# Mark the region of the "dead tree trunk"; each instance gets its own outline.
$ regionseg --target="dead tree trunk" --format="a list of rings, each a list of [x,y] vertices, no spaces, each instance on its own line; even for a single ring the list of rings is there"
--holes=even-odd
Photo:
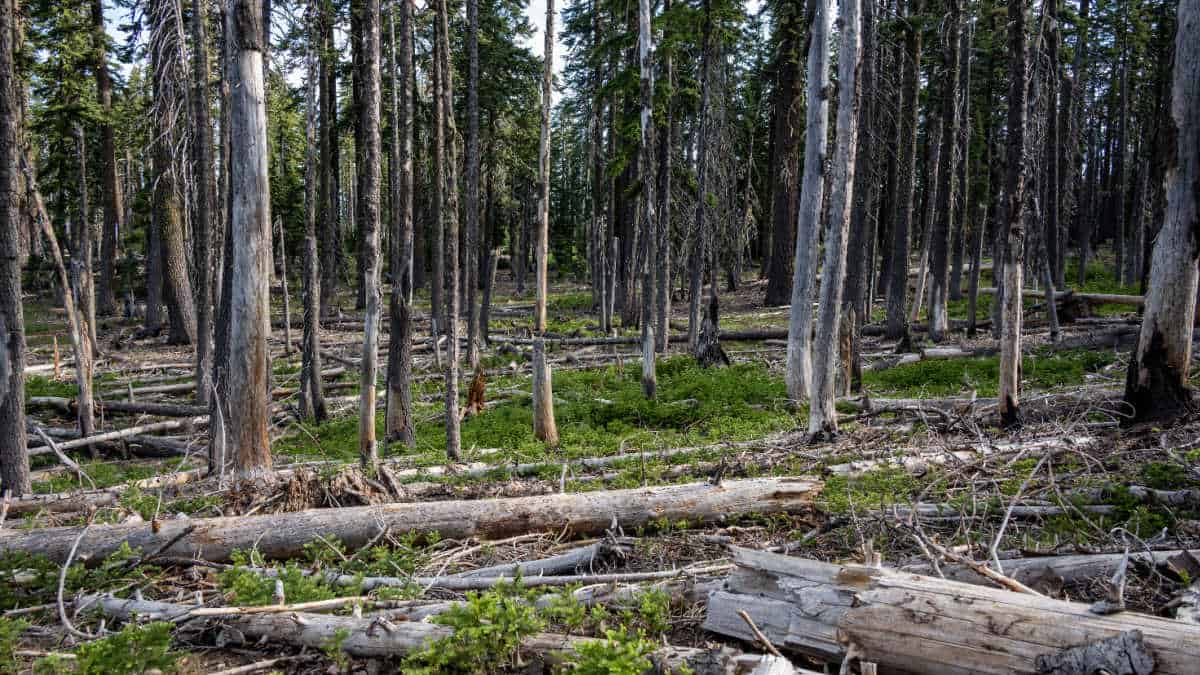
[[[448,459],[456,461],[460,458],[461,443],[458,393],[459,389],[459,358],[458,321],[460,310],[459,292],[460,288],[457,163],[458,159],[453,101],[452,69],[450,65],[449,26],[447,0],[437,0],[439,40],[439,93],[442,98],[441,112],[444,118],[445,164],[444,171],[446,199],[442,216],[445,222],[444,316],[447,352],[445,404],[446,446]],[[548,27],[548,34],[552,34],[552,28]]]
[[[332,0],[317,0],[320,4],[320,56],[321,164],[321,215],[321,275],[320,293],[321,317],[334,315],[341,257],[340,198],[340,149],[338,125],[337,64],[337,48],[334,42],[336,11]]]
[[[17,19],[13,2],[0,2],[0,491],[20,495],[31,491],[24,408],[25,341],[21,283],[21,242],[22,218],[19,168],[19,131],[23,110],[17,87],[23,86],[16,76],[14,59]]]
[[[805,156],[798,219],[789,323],[786,376],[789,401],[796,405],[809,397],[813,379],[811,354],[813,314],[812,301],[818,243],[818,229],[823,209],[826,171],[825,160],[828,133],[829,41],[833,21],[828,0],[814,0],[807,66],[807,92]]]
[[[920,69],[922,37],[919,27],[909,25],[905,32],[906,56],[903,65],[903,80],[899,138],[901,143],[899,155],[898,209],[892,231],[890,276],[887,305],[887,338],[898,339],[908,334],[906,308],[908,288],[907,280],[914,194],[920,83]],[[912,0],[907,13],[912,18],[922,13],[924,0]]]
[[[656,347],[659,352],[666,353],[668,346],[667,336],[670,332],[672,265],[671,223],[672,205],[671,193],[672,187],[672,156],[674,149],[676,122],[673,107],[673,96],[669,93],[665,105],[665,119],[658,129],[658,142],[659,146],[657,187],[659,203],[657,210],[658,217],[657,224],[658,250],[655,286],[656,294]],[[668,92],[674,92],[672,55],[669,49],[662,57],[663,78]],[[664,0],[664,12],[670,12],[672,0]],[[600,237],[600,250],[604,248],[603,236]],[[602,191],[597,186],[596,195]]]
[[[319,335],[320,297],[320,284],[319,255],[317,246],[318,182],[317,108],[319,99],[317,92],[318,86],[317,51],[319,47],[318,10],[315,0],[311,0],[307,10],[306,23],[309,29],[306,58],[306,79],[307,102],[305,131],[307,144],[305,160],[305,232],[302,282],[303,290],[303,326],[299,406],[301,419],[321,422],[327,414],[322,390]]]
[[[836,124],[836,144],[831,181],[832,186],[825,238],[825,260],[823,264],[818,323],[813,353],[814,371],[812,385],[809,430],[814,435],[832,435],[837,433],[837,412],[835,408],[836,384],[843,361],[840,357],[841,338],[851,336],[840,336],[843,291],[846,269],[847,242],[854,197],[855,165],[858,137],[858,108],[861,83],[858,77],[861,60],[861,21],[860,0],[841,0],[838,21],[840,30],[838,73],[838,110]]]
[[[397,175],[393,176],[392,235],[395,240],[392,250],[399,254],[392,262],[393,286],[390,307],[390,334],[387,381],[386,439],[410,447],[416,442],[412,412],[411,373],[412,365],[411,352],[412,330],[410,295],[413,284],[411,269],[413,265],[413,181],[411,84],[413,80],[413,61],[412,8],[409,2],[396,2],[392,10],[392,92],[393,162]],[[399,11],[399,47],[397,51],[395,15]]]
[[[239,479],[252,479],[267,473],[271,467],[269,436],[270,408],[268,381],[270,373],[268,340],[270,336],[269,291],[271,256],[271,223],[263,55],[262,0],[229,0],[225,20],[225,41],[230,51],[230,198],[231,206],[229,236],[233,239],[228,367],[228,434],[234,450],[233,460]]]
[[[357,7],[360,35],[357,44],[359,48],[361,105],[359,112],[359,126],[362,145],[361,187],[359,195],[361,219],[358,223],[363,241],[361,266],[363,270],[362,287],[365,303],[359,414],[359,443],[360,459],[364,467],[374,469],[378,462],[376,438],[376,389],[379,333],[382,316],[380,281],[380,189],[381,175],[380,132],[381,79],[380,60],[380,0],[366,0]]]
[[[550,114],[552,102],[551,93],[553,70],[555,0],[547,0],[541,107],[541,121],[539,145],[539,187],[535,260],[536,268],[536,302],[534,331],[532,392],[533,428],[535,437],[551,446],[558,446],[559,438],[554,413],[551,369],[546,357],[544,339],[547,322],[547,295],[550,181]]]
[[[1191,360],[1191,348],[1198,280],[1198,259],[1200,255],[1200,199],[1196,187],[1200,180],[1200,87],[1200,44],[1194,38],[1200,30],[1200,1],[1183,0],[1178,4],[1177,27],[1171,108],[1166,137],[1176,145],[1167,154],[1165,219],[1155,242],[1145,307],[1138,341],[1129,365],[1124,400],[1133,408],[1135,420],[1173,419],[1194,409],[1192,393],[1187,384]]]
[[[936,342],[942,340],[949,328],[948,303],[950,292],[950,245],[956,217],[956,205],[957,173],[955,163],[955,149],[959,139],[959,93],[957,89],[960,65],[960,20],[961,10],[957,0],[947,0],[946,35],[944,49],[946,68],[943,87],[942,115],[944,127],[942,136],[941,165],[938,173],[937,208],[930,237],[931,245],[931,279],[928,310],[930,338]]]
[[[465,169],[465,230],[464,281],[466,285],[467,347],[467,364],[472,371],[479,367],[480,351],[480,315],[478,303],[479,289],[477,278],[479,271],[478,258],[480,247],[480,169],[478,80],[479,76],[479,13],[478,0],[466,0],[466,33],[468,69],[467,96],[467,123]]]
[[[153,527],[149,522],[91,526],[79,542],[78,554],[97,564],[127,541],[131,547],[171,556],[198,557],[211,561],[227,561],[234,551],[255,548],[268,560],[302,556],[306,543],[317,540],[315,534],[337,537],[350,551],[363,547],[385,528],[397,537],[407,533],[440,533],[442,538],[466,538],[495,539],[533,532],[568,532],[580,536],[605,533],[614,524],[628,532],[657,519],[685,519],[694,524],[720,522],[738,514],[808,513],[821,485],[806,479],[764,478],[726,481],[719,486],[703,483],[570,494],[480,500],[413,502],[334,509],[319,509],[269,515],[162,521]],[[80,533],[81,527],[58,527],[35,530],[0,529],[0,547],[9,552],[38,552],[57,562],[63,561]]]
[[[799,151],[802,127],[800,116],[803,105],[799,67],[801,44],[800,34],[804,12],[801,4],[785,3],[778,28],[781,38],[775,64],[776,80],[773,96],[772,124],[774,141],[771,148],[771,242],[768,281],[765,303],[769,305],[784,305],[790,300],[794,256],[796,213],[798,196]]]
[[[1006,249],[1003,270],[1003,286],[1005,290],[1001,315],[999,406],[1001,424],[1006,427],[1020,426],[1019,401],[1021,369],[1022,284],[1025,250],[1024,220],[1026,108],[1027,84],[1026,5],[1024,0],[1008,0],[1010,72],[1006,185],[1004,197],[1007,203],[1005,210]]]
[[[654,145],[653,96],[653,65],[651,61],[651,13],[650,0],[638,0],[639,34],[638,44],[641,100],[639,157],[642,188],[640,195],[643,261],[641,333],[642,361],[641,384],[646,399],[655,399],[657,383],[656,376],[655,311],[657,299],[655,288],[657,269],[657,248],[659,236],[655,216],[655,174],[653,170]]]
[[[112,315],[116,310],[115,275],[118,236],[122,226],[121,220],[123,215],[122,194],[118,179],[113,124],[106,116],[99,125],[101,144],[103,219],[101,238],[100,271],[96,295],[97,311],[103,315]],[[104,115],[112,114],[112,82],[108,70],[107,37],[101,0],[91,0],[92,42],[95,61],[94,68],[97,90],[97,101]]]
[[[193,115],[196,188],[195,221],[193,225],[195,242],[197,283],[196,400],[199,405],[208,405],[212,391],[213,351],[213,265],[212,242],[214,208],[216,204],[213,171],[214,167],[212,127],[210,119],[208,40],[208,13],[204,0],[197,0],[193,3],[192,22],[193,50]]]
[[[787,651],[836,662],[853,649],[861,661],[877,663],[881,671],[941,674],[1106,672],[1183,674],[1193,672],[1200,655],[1200,628],[1183,622],[1127,612],[1101,617],[1082,604],[860,565],[840,565],[742,549],[735,550],[736,567],[723,589],[710,594],[705,629],[744,640],[755,640],[738,611],[746,612],[770,642]],[[1055,667],[1086,653],[1093,657],[1081,668]],[[1114,659],[1094,658],[1102,654]]]

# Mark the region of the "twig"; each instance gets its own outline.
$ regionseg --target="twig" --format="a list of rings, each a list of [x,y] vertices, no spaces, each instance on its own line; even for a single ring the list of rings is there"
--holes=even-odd
[[[82,539],[90,528],[95,512],[93,511],[89,516],[87,522],[75,539],[66,559],[60,570],[57,589],[57,608],[60,620],[67,632],[76,637],[88,640],[95,639],[95,636],[75,628],[66,613],[64,599],[64,587],[67,574]]]
[[[761,631],[757,626],[753,620],[745,610],[740,609],[736,612],[748,626],[758,641],[763,645],[766,650],[774,656],[782,658],[782,654],[779,651]]]
[[[52,438],[38,425],[32,425],[33,430],[54,453],[62,463],[74,472],[80,479],[86,479],[93,489],[96,489],[96,484],[81,467],[62,451]]]
[[[1053,453],[1047,453],[1042,455],[1038,462],[1019,487],[1011,501],[993,541],[989,549],[989,556],[999,573],[1003,575],[1003,569],[998,556],[998,551],[1004,532],[1011,517],[1013,510],[1030,481],[1045,462]]]

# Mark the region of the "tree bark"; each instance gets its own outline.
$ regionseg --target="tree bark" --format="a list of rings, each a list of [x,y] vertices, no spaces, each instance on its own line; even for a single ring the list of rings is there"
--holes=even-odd
[[[386,437],[389,442],[398,442],[410,448],[415,442],[411,386],[412,359],[411,354],[412,329],[410,296],[413,285],[413,200],[412,103],[413,43],[412,8],[411,3],[400,0],[392,6],[392,57],[393,165],[398,173],[393,178],[392,236],[396,240],[392,248],[399,256],[392,261],[393,284],[390,308],[391,324],[388,357]],[[397,10],[399,14],[399,41],[398,50],[395,32]]]
[[[212,240],[214,208],[216,203],[213,173],[214,165],[212,128],[210,118],[208,40],[208,15],[205,0],[194,0],[192,16],[193,68],[193,120],[195,132],[193,142],[195,156],[196,194],[194,233],[196,257],[195,261],[197,290],[196,400],[199,405],[208,405],[212,391],[213,349],[213,269]]]
[[[1155,241],[1145,308],[1137,344],[1129,364],[1124,401],[1133,408],[1135,420],[1171,420],[1194,409],[1192,392],[1187,383],[1191,360],[1191,346],[1196,303],[1200,254],[1200,199],[1196,187],[1200,182],[1200,47],[1194,37],[1200,29],[1200,1],[1182,0],[1178,6],[1171,110],[1166,137],[1174,147],[1168,147],[1166,170],[1166,204],[1165,219]]]
[[[825,165],[828,130],[829,62],[830,57],[828,45],[833,20],[828,0],[815,0],[809,43],[807,71],[805,158],[798,215],[787,351],[786,378],[789,401],[797,405],[809,397],[813,379],[811,350],[813,314],[812,308],[819,226],[823,209],[826,172]]]
[[[671,311],[672,257],[671,228],[672,202],[672,162],[677,122],[674,112],[674,80],[672,51],[668,49],[662,58],[663,81],[667,91],[665,106],[665,118],[658,130],[659,155],[658,160],[658,219],[657,224],[658,250],[655,286],[657,313],[655,337],[659,353],[667,353]],[[664,0],[664,13],[670,12],[672,0]],[[600,248],[604,248],[603,237],[601,237]],[[597,185],[596,195],[601,191]]]
[[[651,61],[651,47],[652,37],[650,0],[638,0],[639,34],[638,45],[640,80],[640,128],[639,151],[640,174],[643,178],[639,203],[641,210],[642,272],[642,303],[641,326],[642,358],[641,381],[643,393],[647,399],[655,399],[657,386],[656,369],[655,313],[657,301],[655,287],[657,270],[657,248],[660,235],[656,221],[655,204],[654,140],[653,100],[654,92],[653,65]]]
[[[149,522],[91,526],[81,539],[77,553],[97,565],[127,541],[132,547],[151,552],[171,543],[161,554],[167,556],[197,557],[211,561],[228,561],[234,551],[255,548],[266,559],[294,558],[303,555],[304,546],[319,535],[336,537],[351,551],[372,542],[382,528],[399,537],[407,533],[440,533],[442,538],[498,539],[523,533],[568,531],[577,536],[602,534],[614,524],[628,532],[658,519],[685,520],[696,525],[723,521],[734,515],[758,514],[807,513],[822,485],[806,479],[766,478],[723,482],[719,487],[704,483],[569,494],[479,500],[399,503],[348,508],[320,509],[268,515],[161,521],[155,528]],[[0,530],[0,545],[4,550],[38,552],[59,563],[64,560],[82,527],[57,527],[34,530]]]
[[[1010,70],[1009,107],[1008,113],[1006,177],[1004,224],[1006,248],[1003,269],[1003,286],[1006,292],[1002,298],[999,376],[1000,421],[1003,427],[1015,427],[1021,424],[1019,405],[1021,371],[1022,281],[1025,251],[1024,219],[1026,112],[1027,81],[1026,8],[1025,0],[1008,0]]]
[[[448,458],[453,461],[459,460],[461,440],[458,393],[459,387],[459,348],[458,331],[460,279],[459,250],[457,154],[449,39],[448,0],[437,0],[440,67],[439,92],[442,98],[441,112],[444,118],[445,163],[444,172],[446,200],[442,216],[445,222],[444,312],[447,353],[445,380],[446,447]]]
[[[957,203],[956,192],[957,188],[956,147],[959,141],[959,123],[958,88],[960,73],[960,26],[961,8],[957,0],[947,0],[946,35],[944,49],[946,68],[944,75],[942,110],[943,125],[941,156],[941,167],[938,173],[937,206],[931,234],[931,279],[928,310],[930,339],[936,342],[943,340],[949,328],[948,303],[950,292],[950,249],[953,230],[958,219],[956,212]]]
[[[361,107],[358,112],[363,163],[360,168],[362,178],[359,196],[361,219],[358,224],[363,241],[361,267],[363,271],[362,284],[365,303],[359,414],[359,449],[362,466],[372,470],[378,466],[378,455],[376,436],[376,386],[378,367],[378,348],[380,325],[382,320],[380,233],[380,185],[381,179],[380,126],[381,92],[380,47],[380,0],[362,0],[354,10],[358,15]]]
[[[337,114],[337,51],[334,42],[334,29],[336,22],[336,12],[332,0],[319,0],[321,8],[320,30],[321,34],[320,64],[321,154],[321,269],[320,300],[322,318],[334,315],[341,257],[340,202],[340,147]]]
[[[239,479],[252,479],[267,473],[271,467],[269,434],[270,404],[268,385],[270,372],[268,340],[270,336],[269,289],[271,255],[271,218],[263,64],[264,50],[261,0],[229,0],[225,21],[225,40],[230,50],[230,235],[233,240],[228,368],[228,432],[234,452],[233,461]]]
[[[466,32],[468,71],[467,94],[467,123],[465,169],[465,250],[464,262],[466,266],[465,274],[467,311],[467,362],[471,370],[479,368],[480,352],[480,318],[477,277],[479,268],[478,260],[480,247],[480,180],[479,111],[478,93],[479,85],[479,13],[478,0],[466,0],[467,27]]]
[[[842,361],[840,356],[843,290],[846,271],[847,242],[854,199],[855,174],[858,137],[858,111],[861,82],[858,76],[861,62],[861,15],[860,0],[842,0],[839,6],[838,99],[836,127],[836,144],[831,181],[832,185],[825,239],[825,257],[822,269],[820,304],[813,358],[814,368],[810,409],[809,431],[813,434],[831,436],[837,433],[837,412],[835,408],[836,382]],[[850,373],[842,373],[848,379]]]
[[[547,264],[548,252],[551,167],[550,160],[550,118],[552,102],[552,94],[555,0],[547,0],[541,104],[541,121],[539,145],[539,177],[536,252],[536,300],[534,330],[532,396],[534,437],[553,447],[558,445],[559,439],[554,413],[551,368],[546,358],[544,340],[547,324]]]
[[[800,85],[799,55],[801,42],[798,37],[803,15],[801,4],[787,4],[780,22],[780,47],[775,65],[776,85],[773,93],[772,132],[774,139],[771,151],[772,160],[771,173],[771,253],[765,304],[772,306],[788,304],[791,295],[797,202],[798,198],[799,152],[802,126],[800,113],[803,100]]]
[[[21,269],[22,217],[19,168],[19,129],[24,113],[17,87],[23,86],[16,74],[14,57],[15,51],[17,16],[14,2],[0,2],[0,491],[20,495],[30,491],[31,487],[25,423],[24,394],[25,345]]]
[[[1128,612],[1104,616],[1091,613],[1087,605],[861,565],[839,565],[737,548],[734,555],[737,566],[727,580],[725,589],[710,595],[704,628],[721,634],[747,640],[755,639],[736,610],[745,610],[773,644],[786,651],[800,653],[823,660],[841,660],[853,644],[861,661],[877,663],[881,670],[920,673],[995,673],[1096,672],[1096,666],[1083,670],[1056,670],[1043,667],[1063,651],[1140,631],[1141,656],[1150,658],[1149,669],[1140,658],[1137,670],[1100,667],[1111,672],[1189,673],[1200,656],[1200,628],[1186,623]],[[1127,657],[1115,665],[1131,667]]]
[[[100,272],[96,295],[97,311],[102,315],[111,315],[116,311],[115,280],[118,235],[123,225],[121,221],[123,215],[122,194],[118,178],[112,114],[112,83],[108,68],[107,45],[108,37],[105,31],[102,0],[91,0],[92,46],[94,52],[94,72],[97,89],[97,101],[104,117],[99,125],[102,174],[103,228],[101,236]]]

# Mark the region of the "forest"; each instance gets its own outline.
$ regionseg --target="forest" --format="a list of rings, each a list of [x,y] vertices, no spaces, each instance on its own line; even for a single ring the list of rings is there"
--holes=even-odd
[[[822,673],[1200,674],[1200,400],[1193,386],[1200,291],[1200,0],[0,0],[0,673],[362,674],[393,673],[800,675]]]

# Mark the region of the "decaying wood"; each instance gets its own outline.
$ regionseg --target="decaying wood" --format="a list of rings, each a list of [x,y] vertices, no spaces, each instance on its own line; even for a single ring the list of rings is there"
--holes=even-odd
[[[98,413],[127,413],[153,415],[167,417],[194,417],[208,415],[208,407],[177,404],[153,403],[154,402],[105,401],[95,400],[95,407]],[[77,400],[63,397],[30,397],[30,407],[49,407],[65,412],[73,413],[77,407]]]
[[[206,424],[209,417],[205,414],[196,416],[186,420],[169,420],[130,427],[67,441],[58,444],[59,450],[67,450],[101,443],[130,438],[163,431],[170,431],[193,428]],[[50,453],[50,448],[43,446],[29,448],[29,455],[36,455]]]
[[[1058,587],[1084,582],[1112,575],[1125,557],[1125,553],[1113,553],[1014,558],[1001,561],[1005,574],[1029,586],[1047,588],[1047,584]],[[1183,553],[1180,549],[1157,551],[1130,551],[1129,564],[1166,568],[1172,558]],[[943,565],[941,569],[947,579],[981,585],[989,583],[973,570],[960,565]],[[915,571],[924,571],[926,567],[922,566]],[[1200,549],[1191,552],[1200,555]]]
[[[962,449],[944,449],[924,450],[892,457],[874,457],[830,466],[826,468],[832,474],[846,476],[858,476],[870,470],[887,466],[900,467],[914,473],[920,473],[929,465],[942,465],[950,463],[969,462],[988,456],[1021,452],[1032,453],[1042,453],[1089,447],[1097,441],[1089,436],[1059,437],[1055,436],[1016,442],[981,443]]]
[[[1084,605],[874,567],[832,564],[736,548],[736,568],[728,577],[725,589],[711,594],[704,628],[717,633],[745,640],[755,639],[736,611],[745,609],[768,638],[781,649],[827,660],[843,659],[848,644],[856,645],[861,659],[876,662],[881,668],[916,673],[1038,673],[1040,659],[1131,631],[1140,631],[1157,673],[1192,673],[1200,659],[1200,627],[1141,614],[1121,613],[1099,617]]]
[[[383,528],[398,536],[407,532],[438,533],[444,538],[500,538],[516,534],[543,531],[601,534],[612,528],[631,530],[657,519],[686,519],[691,523],[719,522],[734,515],[792,513],[808,511],[822,484],[802,477],[728,481],[716,486],[706,483],[584,493],[482,500],[406,503],[335,509],[323,509],[268,515],[165,521],[153,527],[149,524],[93,525],[81,541],[80,552],[97,564],[125,543],[144,551],[156,550],[179,536],[162,554],[218,561],[228,560],[233,551],[256,549],[267,559],[301,556],[304,546],[318,535],[338,537],[351,551],[369,543]],[[62,527],[0,534],[0,549],[37,552],[57,561],[63,560],[80,528]]]
[[[194,606],[145,600],[122,599],[109,596],[87,595],[77,601],[76,608],[90,608],[108,617],[124,620],[165,620],[198,627],[217,621],[248,639],[266,639],[314,649],[326,649],[341,633],[346,639],[338,640],[341,650],[350,656],[368,658],[399,656],[424,648],[434,641],[453,636],[453,628],[417,621],[389,621],[377,618],[329,615],[307,612],[261,613],[222,617],[191,616]],[[729,650],[709,650],[667,646],[659,649],[650,656],[657,673],[670,673],[686,668],[698,675],[714,675],[727,672],[726,665],[737,656]],[[593,640],[558,634],[540,633],[525,637],[521,647],[523,652],[557,660],[568,657],[578,645]]]
[[[573,549],[558,555],[542,559],[497,565],[472,570],[454,575],[467,578],[476,577],[557,575],[569,572],[590,570],[593,566],[613,557],[622,557],[632,553],[634,541],[630,539],[620,538],[609,541],[609,539]]]
[[[1118,304],[1141,308],[1144,302],[1144,296],[1136,295],[1109,294],[1101,293],[1081,293],[1073,291],[1060,291],[1055,294],[1056,301],[1067,299],[1094,304]],[[1022,292],[1023,296],[1027,298],[1045,299],[1045,291],[1025,287]],[[995,295],[997,290],[993,287],[981,287],[977,291],[983,295]]]

